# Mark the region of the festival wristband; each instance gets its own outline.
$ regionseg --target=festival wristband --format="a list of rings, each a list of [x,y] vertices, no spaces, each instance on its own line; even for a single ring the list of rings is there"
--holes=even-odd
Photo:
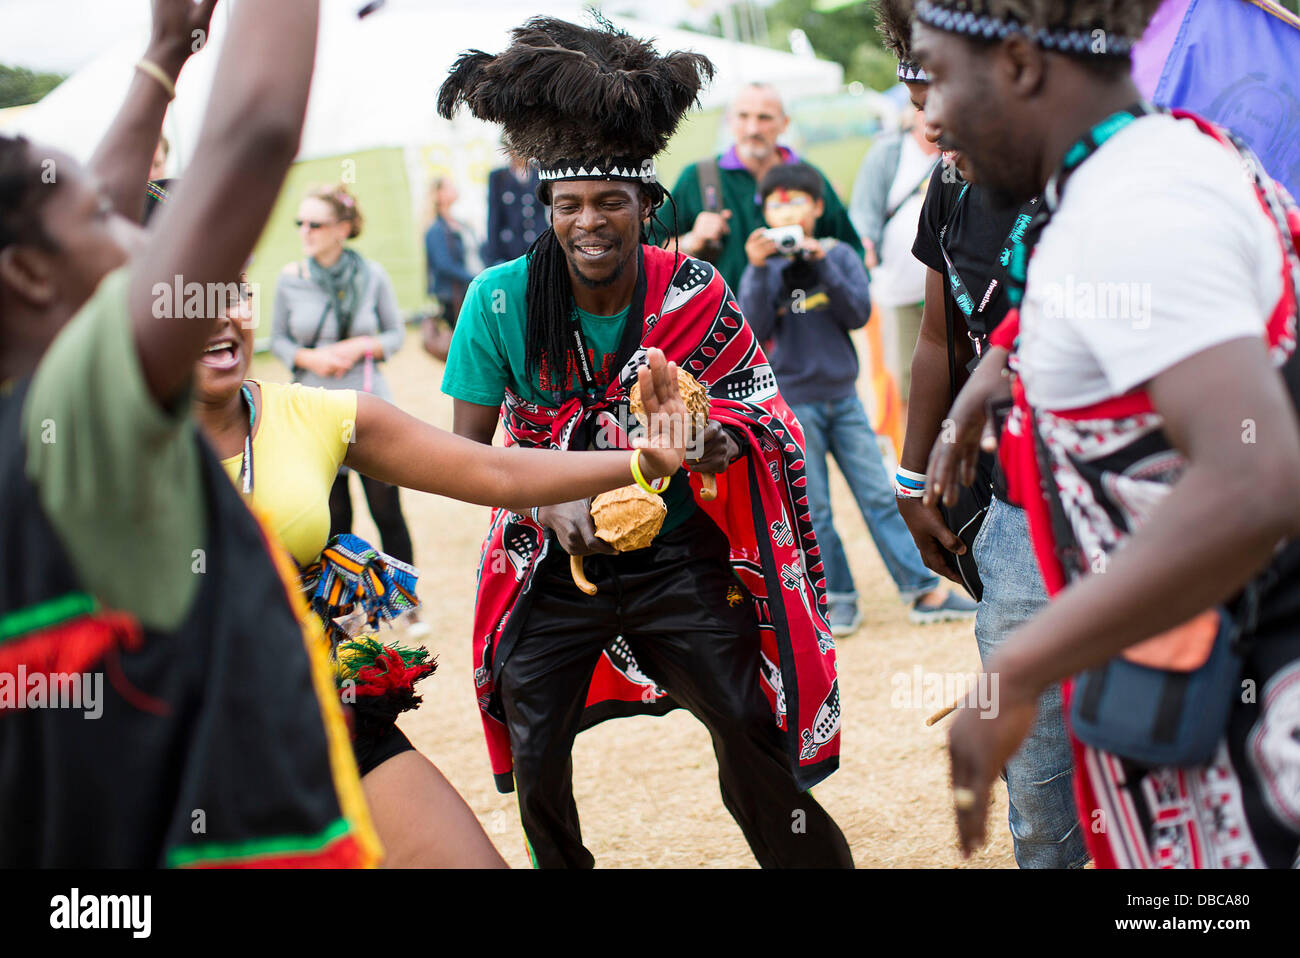
[[[640,459],[641,449],[632,452],[630,463],[631,471],[637,485],[647,492],[656,495],[660,495],[669,487],[670,477],[662,477],[653,483],[647,482],[640,468]]]
[[[924,497],[926,484],[929,478],[925,475],[918,473],[899,467],[895,479],[895,489],[896,497],[902,499],[919,499]]]
[[[174,100],[176,96],[176,88],[174,83],[162,68],[148,58],[143,58],[135,64],[135,68],[157,81],[165,90],[170,100]]]

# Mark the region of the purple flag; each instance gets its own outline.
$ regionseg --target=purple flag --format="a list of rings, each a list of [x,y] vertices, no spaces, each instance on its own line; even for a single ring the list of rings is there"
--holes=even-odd
[[[1134,78],[1142,92],[1158,104],[1187,109],[1232,130],[1250,145],[1273,177],[1286,186],[1294,196],[1300,196],[1300,19],[1270,0],[1165,0],[1134,54]]]

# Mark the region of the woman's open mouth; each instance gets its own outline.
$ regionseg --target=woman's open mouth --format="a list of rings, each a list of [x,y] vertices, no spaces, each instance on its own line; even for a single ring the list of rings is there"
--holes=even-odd
[[[227,370],[237,367],[239,360],[239,345],[237,341],[232,339],[222,339],[209,343],[200,359],[200,363],[204,366],[218,370]]]

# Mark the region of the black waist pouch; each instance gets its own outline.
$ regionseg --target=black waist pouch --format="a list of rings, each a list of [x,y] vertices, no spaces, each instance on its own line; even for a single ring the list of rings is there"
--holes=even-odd
[[[993,486],[994,458],[992,454],[980,453],[975,482],[970,486],[960,486],[958,501],[951,509],[940,502],[939,509],[945,524],[966,545],[966,551],[959,555],[945,550],[944,556],[950,568],[958,575],[969,594],[977,601],[982,600],[982,584],[973,553],[973,546],[991,503]]]
[[[1239,627],[1227,608],[1218,607],[1217,630],[1204,663],[1189,669],[1161,668],[1136,662],[1121,656],[1076,677],[1070,712],[1072,732],[1083,743],[1144,765],[1189,767],[1209,763],[1227,728],[1233,705],[1239,699],[1243,660],[1238,647]]]

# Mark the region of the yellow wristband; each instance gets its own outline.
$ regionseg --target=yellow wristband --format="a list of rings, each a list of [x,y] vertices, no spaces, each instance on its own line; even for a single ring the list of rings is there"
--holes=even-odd
[[[642,449],[636,449],[631,455],[631,471],[637,485],[648,493],[660,495],[669,487],[670,477],[663,477],[653,483],[647,482],[641,470],[639,459]]]
[[[164,70],[155,63],[143,58],[134,65],[139,70],[157,81],[167,93],[170,101],[176,97],[176,88],[174,83]]]

